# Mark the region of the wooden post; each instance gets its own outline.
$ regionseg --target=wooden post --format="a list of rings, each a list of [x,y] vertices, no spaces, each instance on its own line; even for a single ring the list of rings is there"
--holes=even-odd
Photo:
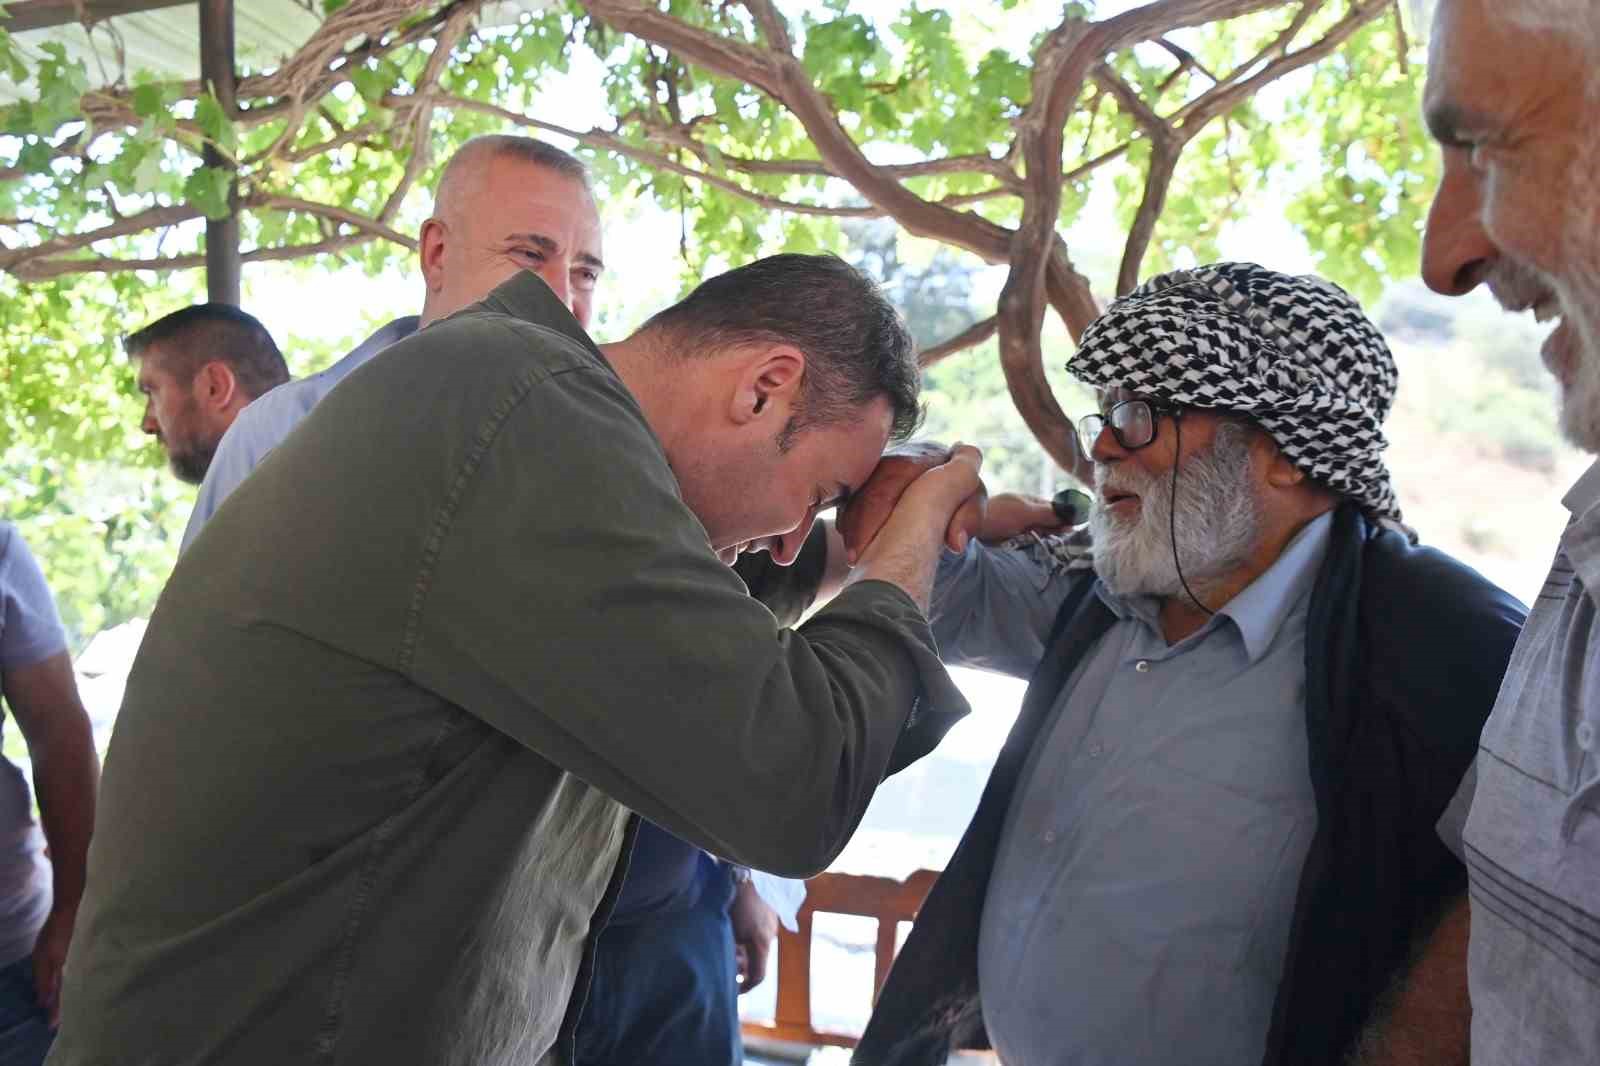
[[[231,118],[237,114],[234,19],[233,0],[199,0],[201,81],[218,100],[225,114]],[[239,306],[241,298],[241,270],[239,226],[237,207],[237,180],[229,188],[230,215],[223,219],[207,219],[205,240],[207,291],[209,301]],[[233,170],[234,164],[208,143],[202,151],[205,166]]]

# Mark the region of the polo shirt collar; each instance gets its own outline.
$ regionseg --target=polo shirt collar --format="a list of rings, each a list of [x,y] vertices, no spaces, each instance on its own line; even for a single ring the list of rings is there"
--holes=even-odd
[[[1596,461],[1579,477],[1561,501],[1576,521],[1583,518],[1600,502],[1600,461]]]

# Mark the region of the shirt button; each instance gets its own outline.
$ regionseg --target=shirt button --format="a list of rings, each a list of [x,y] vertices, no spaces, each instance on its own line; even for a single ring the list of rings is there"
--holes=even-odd
[[[1092,758],[1096,758],[1100,757],[1104,750],[1102,744],[1096,743],[1089,747],[1087,753]]]
[[[1052,844],[1057,840],[1057,835],[1053,830],[1044,832],[1042,839],[1047,844]]]
[[[1585,721],[1579,723],[1576,730],[1576,738],[1581,748],[1586,751],[1593,750],[1595,743],[1595,729],[1592,723]]]
[[[1151,664],[1146,660],[1140,660],[1134,665],[1137,672],[1144,673],[1150,672]]]

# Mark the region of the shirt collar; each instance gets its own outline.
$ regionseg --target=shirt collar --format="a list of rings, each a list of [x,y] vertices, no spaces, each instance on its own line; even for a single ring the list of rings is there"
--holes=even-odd
[[[1252,665],[1263,656],[1289,615],[1309,591],[1325,557],[1331,533],[1332,510],[1309,522],[1288,544],[1273,565],[1225,605],[1218,613],[1231,618],[1239,629]]]
[[[353,352],[362,354],[379,351],[409,336],[418,330],[419,316],[402,316],[387,323],[378,329],[359,345]]]
[[[1218,611],[1217,616],[1190,639],[1208,633],[1224,618],[1231,620],[1239,632],[1252,666],[1266,653],[1285,621],[1310,590],[1325,557],[1331,536],[1333,512],[1329,511],[1312,520],[1290,541],[1272,565]],[[1140,597],[1124,599],[1111,592],[1101,581],[1097,583],[1098,595],[1120,619],[1136,618],[1159,634],[1159,611],[1154,598]]]
[[[507,314],[518,319],[553,329],[579,343],[599,357],[601,353],[567,306],[560,301],[545,281],[532,271],[522,271],[497,287],[480,303],[472,306],[471,310],[487,310]]]
[[[1569,511],[1575,521],[1584,518],[1600,500],[1600,460],[1596,460],[1576,481],[1562,500],[1563,504]]]

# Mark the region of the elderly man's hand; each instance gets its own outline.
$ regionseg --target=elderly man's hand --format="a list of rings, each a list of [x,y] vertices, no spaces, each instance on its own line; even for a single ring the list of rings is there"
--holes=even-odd
[[[934,442],[912,442],[888,450],[864,485],[854,493],[837,518],[837,529],[844,541],[849,560],[853,564],[878,534],[908,487],[927,471],[950,461],[953,449]],[[978,489],[954,514],[946,531],[945,543],[953,550],[962,550],[969,539],[982,533],[988,493],[980,482]]]

